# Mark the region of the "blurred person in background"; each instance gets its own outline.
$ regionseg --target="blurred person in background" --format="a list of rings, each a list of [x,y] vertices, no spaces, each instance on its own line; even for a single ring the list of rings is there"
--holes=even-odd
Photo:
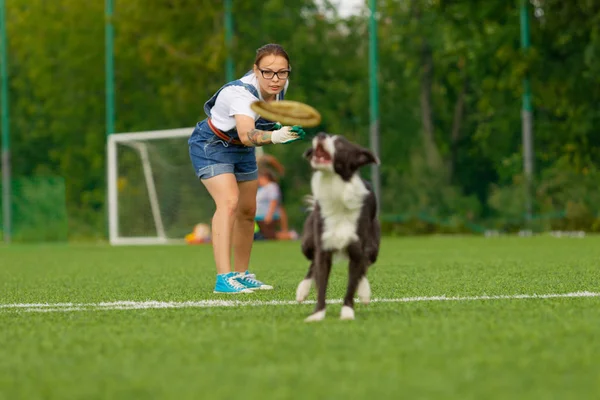
[[[283,179],[285,174],[285,169],[275,156],[263,152],[257,159],[259,170],[264,169],[268,169],[272,171],[274,180],[279,185],[280,195],[281,194],[279,212],[280,210],[280,226],[281,234],[284,235],[290,233],[290,238],[294,238],[295,232],[288,232],[288,218],[284,202],[284,186],[285,180]]]
[[[258,182],[259,186],[256,200],[257,204],[256,219],[259,231],[255,233],[255,239],[260,240],[290,240],[298,238],[297,232],[288,230],[287,216],[284,208],[282,204],[282,193],[275,174],[269,168],[259,167],[259,171]],[[277,229],[279,224],[279,230]]]
[[[268,44],[258,49],[252,70],[240,79],[225,84],[204,104],[204,111],[208,117],[197,124],[188,141],[191,161],[195,172],[215,202],[216,208],[212,221],[211,238],[217,274],[214,293],[250,293],[254,290],[268,290],[274,288],[258,280],[248,269],[253,241],[258,183],[258,170],[255,147],[264,145],[290,143],[304,138],[305,132],[299,127],[282,126],[259,117],[251,108],[252,103],[259,100],[268,102],[282,100],[288,87],[291,70],[289,56],[279,44]],[[233,271],[231,259],[233,249]]]

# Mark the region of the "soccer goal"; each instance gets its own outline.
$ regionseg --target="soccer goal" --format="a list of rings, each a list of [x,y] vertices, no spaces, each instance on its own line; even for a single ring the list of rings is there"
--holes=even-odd
[[[110,244],[117,245],[165,244],[182,241],[186,233],[191,231],[196,223],[205,222],[208,214],[204,210],[212,207],[194,174],[189,161],[187,141],[193,128],[126,133],[117,133],[109,136],[107,147],[108,178],[109,234]]]
[[[174,129],[126,133],[116,133],[109,136],[107,147],[107,169],[109,225],[109,240],[112,245],[147,245],[184,243],[185,235],[193,231],[195,225],[201,223],[210,225],[214,209],[214,203],[205,188],[196,177],[189,158],[188,141],[194,127]],[[262,148],[257,148],[257,156],[262,155]]]

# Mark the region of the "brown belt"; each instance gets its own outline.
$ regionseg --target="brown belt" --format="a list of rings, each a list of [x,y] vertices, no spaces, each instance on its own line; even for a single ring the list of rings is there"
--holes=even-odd
[[[221,131],[214,126],[210,118],[208,118],[207,121],[210,128],[215,135],[221,139],[228,143],[231,143],[237,145],[244,145],[240,140],[232,138]]]

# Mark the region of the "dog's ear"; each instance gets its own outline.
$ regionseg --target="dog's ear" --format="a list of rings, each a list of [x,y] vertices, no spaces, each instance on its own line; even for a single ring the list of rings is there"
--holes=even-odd
[[[312,158],[313,152],[314,151],[312,147],[310,147],[304,151],[303,156],[305,158],[309,160]]]
[[[373,164],[380,165],[380,161],[371,151],[366,149],[362,149],[359,153],[357,157],[355,162],[358,168],[369,164]]]

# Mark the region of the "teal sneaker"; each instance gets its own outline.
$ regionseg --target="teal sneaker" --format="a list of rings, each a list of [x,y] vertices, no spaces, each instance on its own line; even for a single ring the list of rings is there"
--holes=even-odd
[[[236,294],[239,293],[253,293],[253,291],[248,288],[244,285],[239,282],[236,278],[238,274],[234,272],[229,272],[231,273],[217,275],[216,283],[214,293]]]
[[[243,274],[238,272],[235,278],[239,283],[252,290],[272,290],[273,286],[264,283],[256,279],[255,274],[252,274],[247,271]]]

